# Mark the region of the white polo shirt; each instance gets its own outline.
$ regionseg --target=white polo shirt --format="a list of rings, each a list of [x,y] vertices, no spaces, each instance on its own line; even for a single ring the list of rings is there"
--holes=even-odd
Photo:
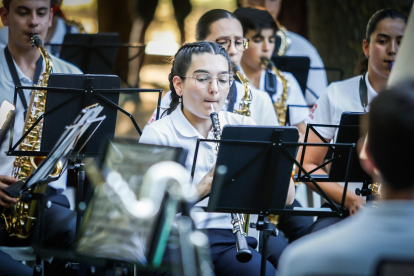
[[[66,34],[66,24],[64,20],[60,17],[58,17],[57,22],[57,24],[53,35],[49,43],[52,44],[62,44],[65,36]],[[0,48],[4,48],[7,45],[8,41],[8,27],[5,27],[0,30]],[[52,52],[52,46],[46,46],[46,50],[47,49],[49,53],[53,53],[56,57],[59,57],[60,49],[56,52]],[[78,29],[74,26],[70,26],[70,29],[71,33],[78,33]]]
[[[295,33],[288,31],[289,37],[290,35],[291,43],[285,54],[287,56],[305,56],[309,57],[310,61],[310,67],[314,67],[323,68],[324,64],[320,56],[315,48],[311,43],[301,36]],[[327,76],[325,70],[313,70],[311,69],[308,76],[307,85],[316,95],[320,95],[328,85]],[[314,104],[317,99],[314,95],[307,90],[305,94],[306,100],[309,106],[310,105]]]
[[[250,106],[251,117],[258,125],[269,126],[279,126],[279,125],[275,111],[271,101],[267,95],[260,91],[252,87],[251,90],[252,98],[252,102]],[[239,109],[240,104],[245,92],[243,86],[240,82],[236,81],[234,82],[237,89],[237,100],[234,105],[235,110]],[[171,98],[171,91],[167,91],[161,101],[160,107],[160,117],[166,109],[170,108]],[[148,125],[155,121],[156,117],[156,109],[154,111],[147,125]],[[227,100],[226,103],[223,107],[221,111],[227,111]]]
[[[196,144],[197,139],[205,139],[190,123],[183,114],[180,105],[168,116],[164,117],[145,128],[139,141],[141,143],[169,146],[176,147],[180,147],[188,150],[188,154],[185,165],[188,171],[191,171]],[[196,167],[193,181],[193,185],[197,185],[201,180],[212,168],[216,162],[216,156],[214,151],[215,143],[207,143],[205,142],[200,144]],[[209,228],[232,229],[230,214],[220,213],[198,213],[195,217],[195,223],[198,228]],[[255,125],[255,122],[249,117],[221,111],[219,115],[220,124],[222,128],[226,125]],[[199,206],[207,206],[208,198],[196,205]],[[212,132],[209,132],[207,139],[214,139]]]
[[[361,103],[359,91],[359,85],[361,76],[357,76],[343,81],[331,83],[325,91],[320,96],[318,100],[314,105],[305,121],[308,124],[318,124],[339,125],[342,113],[345,112],[364,112],[364,110]],[[334,128],[322,127],[318,128],[314,128],[321,134],[321,136],[327,139],[334,139],[338,129]],[[368,73],[366,73],[365,81],[367,86],[368,98],[368,104],[379,94],[372,88],[368,78]],[[369,104],[367,110],[369,109]]]
[[[290,73],[286,72],[282,72],[287,81],[289,85],[288,96],[286,103],[288,105],[298,105],[304,107],[289,107],[289,123],[293,126],[298,124],[304,121],[307,117],[309,113],[308,105],[304,97],[301,89],[295,77]],[[273,102],[278,102],[283,92],[283,83],[276,78],[277,80],[277,91],[272,98]],[[259,86],[259,90],[268,94],[265,90],[265,77],[267,71],[263,70],[260,79]],[[274,75],[276,74],[271,70],[267,70]]]
[[[3,47],[0,51],[0,97],[0,104],[5,100],[6,100],[13,104],[14,96],[14,90],[15,86],[6,60]],[[9,150],[9,133],[0,149],[0,175],[11,175],[15,158],[14,156],[6,156],[5,151]],[[19,96],[17,94],[16,111],[16,116],[14,128],[13,145],[19,140],[23,133],[24,119],[24,109]],[[76,67],[58,58],[51,55],[53,66],[53,73],[83,74],[77,67]],[[18,76],[22,86],[33,86],[33,81],[29,77],[25,76],[15,62],[15,64]],[[66,184],[67,174],[66,172],[56,181],[51,183],[50,186],[56,189],[66,189]],[[31,90],[25,88],[24,93],[28,105],[29,106]],[[45,63],[43,60],[43,65],[42,74],[44,71]]]

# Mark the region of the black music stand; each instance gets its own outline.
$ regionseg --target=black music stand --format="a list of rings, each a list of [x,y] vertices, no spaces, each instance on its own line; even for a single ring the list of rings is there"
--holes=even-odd
[[[36,186],[47,184],[59,178],[61,174],[56,178],[52,178],[49,176],[61,159],[69,157],[80,137],[85,133],[87,128],[93,123],[100,122],[95,128],[96,129],[105,118],[105,116],[97,118],[97,117],[102,110],[102,106],[97,106],[88,110],[82,110],[73,122],[67,127],[44,160],[40,164],[37,168],[24,182],[20,181],[17,182],[4,189],[4,192],[10,196],[15,198],[20,196],[20,201],[29,203],[33,200],[38,200],[39,210],[37,224],[37,239],[34,239],[34,248],[41,248],[43,244],[43,232],[40,226],[43,222],[43,212],[47,205],[46,202],[46,194],[40,193],[35,190]],[[43,275],[43,261],[38,255],[36,258],[36,265],[34,269],[34,275]]]
[[[362,194],[367,196],[367,200],[370,200],[368,186],[372,181],[371,177],[364,172],[359,162],[358,155],[356,151],[356,144],[360,137],[360,116],[365,113],[358,113],[344,112],[341,117],[340,125],[308,124],[305,135],[305,140],[301,157],[298,175],[296,175],[296,181],[311,182],[316,185],[316,182],[344,182],[344,188],[341,205],[341,210],[343,210],[348,184],[350,182],[363,182]],[[303,162],[307,146],[326,146],[333,151],[333,156],[316,168],[308,172],[303,175]],[[329,143],[317,132],[316,127],[321,128],[334,128],[338,129],[337,138],[335,143]],[[306,143],[311,129],[321,140],[322,144],[315,143],[315,144]],[[328,175],[316,175],[312,173],[331,163],[331,167]],[[339,210],[333,203],[328,201],[335,211]],[[320,194],[326,199],[328,197],[323,193]],[[319,186],[314,185],[320,190]]]
[[[98,33],[96,34],[66,34],[62,44],[47,44],[45,45],[57,46],[61,46],[60,58],[77,66],[86,74],[111,74],[113,73],[119,75],[124,83],[126,83],[129,88],[137,88],[139,80],[134,84],[130,84],[127,79],[123,78],[120,73],[126,68],[127,68],[130,62],[140,57],[140,67],[143,64],[145,52],[145,45],[139,44],[120,43],[118,33]],[[119,68],[115,68],[114,65],[118,50],[119,48],[138,49],[138,52],[133,56],[128,59],[125,63],[120,65]]]
[[[261,267],[261,275],[265,275],[266,267],[266,260],[267,240],[272,235],[276,235],[275,230],[271,230],[268,222],[264,219],[267,214],[283,214],[289,186],[293,164],[299,143],[297,143],[299,137],[298,130],[294,127],[232,126],[224,126],[221,140],[199,139],[197,141],[192,170],[192,175],[194,175],[200,142],[212,142],[221,144],[216,164],[217,168],[213,180],[211,193],[199,201],[210,195],[210,200],[206,211],[216,212],[258,214],[258,220],[255,226],[257,230],[263,232],[263,241]]]
[[[319,97],[316,92],[307,87],[307,82],[310,69],[311,70],[321,70],[339,72],[339,81],[343,80],[344,72],[344,68],[328,67],[310,67],[310,61],[309,57],[305,56],[272,56],[272,60],[278,69],[282,71],[289,72],[295,77],[299,84],[305,97],[307,90],[317,99]]]
[[[299,84],[301,88],[303,95],[305,96],[307,88],[308,90],[307,83],[310,66],[310,61],[309,57],[285,56],[272,56],[272,60],[277,68],[282,71],[291,73],[295,77]],[[317,98],[316,92],[309,90],[313,95]]]
[[[114,47],[120,43],[119,34],[115,33],[99,33],[97,34],[66,34],[63,41],[60,54],[60,58],[78,67],[86,74],[111,74],[116,56],[118,48]]]

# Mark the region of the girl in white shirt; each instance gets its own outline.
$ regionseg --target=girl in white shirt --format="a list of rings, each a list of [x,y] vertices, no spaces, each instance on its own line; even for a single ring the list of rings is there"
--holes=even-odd
[[[243,30],[239,21],[231,12],[220,9],[213,9],[202,15],[197,24],[196,29],[196,37],[197,41],[212,41],[217,43],[225,49],[230,57],[230,61],[235,64],[239,65],[243,53],[248,47],[248,41],[243,36]],[[251,117],[258,125],[279,126],[278,121],[272,104],[268,97],[262,91],[252,88],[252,102],[250,106]],[[230,93],[225,105],[223,105],[223,110],[233,112],[238,109],[245,92],[243,86],[240,82],[235,81],[230,89]],[[170,93],[172,92],[167,92],[163,98],[160,105],[161,109],[160,114],[162,115],[165,110],[168,109],[171,100]],[[155,110],[148,124],[152,123],[156,118],[156,112]]]
[[[170,107],[167,111],[168,115],[146,127],[140,139],[140,143],[145,143],[186,148],[189,152],[186,164],[187,169],[191,169],[193,157],[197,139],[202,138],[213,139],[212,126],[210,116],[212,103],[214,110],[221,110],[226,100],[232,81],[230,73],[230,60],[226,51],[213,42],[197,42],[183,45],[176,54],[169,77],[171,93],[171,102]],[[211,255],[216,275],[258,275],[260,270],[260,254],[254,249],[256,242],[253,238],[247,238],[253,254],[252,260],[247,263],[239,263],[235,257],[236,251],[230,214],[220,213],[211,213],[205,214],[199,213],[194,217],[196,226],[200,228],[207,228],[210,241]],[[196,187],[200,197],[208,193],[211,187],[212,180],[216,158],[214,151],[215,143],[201,143],[193,182]],[[228,124],[250,125],[255,124],[251,118],[227,112],[220,111],[218,116],[222,127]],[[268,263],[266,275],[276,275],[275,267]],[[292,203],[294,196],[294,189],[291,183],[287,203]],[[201,202],[202,206],[206,206],[207,200]]]
[[[315,124],[326,124],[339,125],[341,114],[346,111],[355,112],[361,112],[368,111],[370,102],[381,90],[385,89],[392,65],[395,59],[406,25],[406,19],[400,12],[390,9],[377,11],[371,18],[368,23],[366,33],[366,37],[363,41],[362,46],[363,51],[366,57],[367,72],[362,75],[344,81],[332,83],[321,95],[310,112],[309,116],[305,122]],[[308,172],[321,164],[328,148],[324,147],[307,147],[304,162],[304,167]],[[318,184],[335,203],[340,204],[344,188],[337,183],[330,183],[324,182]],[[349,209],[351,215],[355,214],[359,208],[366,204],[365,198],[356,195],[353,191],[347,191],[345,202],[345,207]],[[331,128],[315,128],[328,142],[335,138],[336,133],[336,129]],[[319,143],[322,141],[310,130],[308,143]],[[366,102],[360,95],[360,82],[362,86],[366,86],[367,96]],[[319,169],[314,174],[326,174],[323,170]],[[313,184],[307,183],[308,187],[316,191]],[[314,227],[314,230],[318,230],[326,225]]]

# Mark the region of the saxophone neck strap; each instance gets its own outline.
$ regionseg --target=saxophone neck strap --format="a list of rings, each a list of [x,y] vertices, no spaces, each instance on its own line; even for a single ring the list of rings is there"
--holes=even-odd
[[[230,86],[230,91],[228,95],[228,102],[227,111],[233,113],[234,111],[234,106],[237,100],[237,89],[235,81],[234,81],[231,87]]]
[[[366,77],[367,73],[366,73],[362,75],[360,80],[359,87],[360,101],[363,108],[364,112],[366,112],[366,108],[368,105],[368,95],[366,81]]]
[[[269,95],[273,103],[273,97],[277,92],[277,79],[276,75],[272,72],[268,70],[265,70],[265,90]]]
[[[11,74],[15,86],[21,86],[21,84],[20,80],[18,76],[17,70],[13,61],[13,59],[10,52],[8,48],[8,46],[6,46],[4,51],[9,70]],[[43,62],[43,58],[44,57],[40,56],[36,64],[35,75],[34,74],[33,84],[37,84],[41,73]],[[22,89],[18,89],[18,93],[26,114],[28,107],[27,102]]]

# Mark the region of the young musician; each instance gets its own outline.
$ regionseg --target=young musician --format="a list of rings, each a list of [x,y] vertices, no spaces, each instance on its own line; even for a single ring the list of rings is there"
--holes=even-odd
[[[74,33],[78,33],[79,31],[75,26],[66,24],[63,13],[60,9],[62,2],[61,0],[52,0],[53,16],[52,22],[52,26],[48,30],[44,43],[57,44],[62,44],[66,34]],[[8,28],[7,26],[0,30],[0,48],[6,47],[8,40]],[[59,57],[60,51],[61,46],[46,46],[46,49],[52,54]]]
[[[275,72],[268,69],[264,69],[261,58],[271,59],[275,46],[277,26],[273,18],[266,10],[262,10],[250,8],[240,8],[234,11],[234,15],[239,19],[243,27],[243,34],[249,41],[249,48],[244,53],[241,60],[241,65],[244,72],[254,87],[262,91],[266,91],[271,98],[273,103],[277,103],[280,99],[284,90],[282,81],[276,77]],[[303,135],[307,129],[303,122],[309,114],[309,110],[301,89],[294,76],[287,72],[282,72],[289,85],[286,105],[300,105],[305,107],[289,107],[289,121],[285,122],[297,127]]]
[[[8,46],[0,50],[0,62],[1,66],[0,73],[0,102],[6,100],[13,103],[15,86],[30,86],[37,84],[39,76],[45,70],[45,64],[38,49],[30,45],[31,35],[36,34],[44,41],[49,27],[51,26],[53,14],[49,0],[3,0],[3,5],[0,9],[0,14],[3,24],[9,28]],[[52,182],[48,200],[52,202],[51,207],[45,210],[43,228],[45,246],[56,248],[67,248],[75,241],[75,222],[76,216],[75,212],[69,210],[69,203],[67,198],[61,194],[66,187],[66,174],[63,174],[58,181]],[[5,151],[9,149],[8,142],[2,145],[0,151],[0,176],[0,201],[0,205],[4,208],[9,208],[11,203],[16,203],[16,199],[8,197],[2,190],[16,181],[10,177],[15,156],[5,156]],[[24,119],[24,114],[30,101],[31,90],[25,89],[18,93],[16,107],[16,117],[14,127],[14,139],[13,144],[19,140],[23,133]],[[53,73],[64,73],[81,74],[80,70],[74,66],[51,55],[53,66]],[[7,237],[0,230],[1,244],[6,246],[24,244],[30,244],[30,238],[22,240],[12,237]],[[12,271],[16,268],[12,263],[4,261],[0,258],[0,271]],[[54,275],[59,272],[53,270]],[[17,275],[26,275],[22,273]]]
[[[146,127],[140,139],[140,143],[144,143],[180,147],[188,150],[188,157],[186,161],[186,167],[191,170],[194,152],[197,139],[214,139],[212,131],[212,123],[210,117],[213,108],[218,113],[221,128],[228,124],[237,125],[255,125],[254,121],[249,117],[221,111],[224,105],[232,83],[231,78],[230,58],[226,51],[213,42],[196,42],[183,45],[178,51],[172,64],[172,68],[169,77],[171,93],[171,102],[170,107],[167,111],[168,115]],[[260,254],[253,249],[257,243],[253,238],[247,238],[253,257],[248,263],[239,263],[235,257],[236,252],[235,241],[233,234],[230,214],[220,213],[200,213],[195,215],[195,223],[197,228],[207,228],[209,236],[211,255],[216,275],[258,275],[260,270]],[[216,159],[214,143],[201,143],[199,150],[199,156],[196,167],[193,182],[196,187],[200,197],[210,191]],[[287,200],[287,204],[291,204],[294,197],[293,181],[291,183]],[[275,267],[268,262],[266,275],[276,275]],[[199,203],[205,207],[207,199]]]
[[[413,236],[414,222],[414,180],[410,174],[403,173],[411,170],[414,164],[408,156],[413,156],[414,148],[407,144],[395,142],[396,137],[414,137],[414,82],[399,87],[393,88],[381,92],[370,105],[368,135],[367,142],[362,152],[365,157],[360,160],[366,172],[372,176],[375,182],[381,183],[381,198],[374,207],[369,204],[361,210],[351,219],[347,219],[329,228],[307,236],[293,244],[282,254],[279,273],[284,276],[319,275],[379,275],[377,268],[381,261],[387,261],[390,267],[395,267],[394,273],[405,266],[404,261],[408,260],[407,268],[400,271],[412,271],[412,261],[414,257],[414,240]],[[370,59],[374,53],[370,52]],[[372,38],[370,43],[374,42]]]
[[[342,112],[346,111],[355,112],[365,112],[369,111],[369,104],[378,94],[381,90],[385,89],[392,65],[395,59],[406,25],[406,19],[400,12],[390,9],[385,9],[377,12],[372,16],[368,23],[366,31],[366,37],[363,41],[362,46],[363,51],[367,59],[367,72],[362,75],[344,81],[332,83],[322,94],[312,109],[305,123],[339,125]],[[308,171],[312,170],[321,164],[326,154],[327,147],[307,147],[303,166]],[[342,201],[343,187],[336,183],[330,183],[325,182],[318,183],[330,198],[338,204]],[[349,209],[351,215],[355,214],[365,203],[365,198],[355,195],[354,190],[349,190],[346,195],[345,207]],[[335,139],[336,129],[332,128],[317,128],[318,133],[328,141]],[[339,219],[333,218],[325,218],[316,222],[312,229],[314,231],[327,226]],[[311,130],[308,141],[310,143],[319,143],[322,141]],[[315,172],[315,174],[326,174],[321,168]],[[307,183],[308,187],[316,191],[316,189],[313,184]]]
[[[286,30],[284,35],[290,42],[283,56],[307,56],[310,60],[310,68],[324,68],[324,64],[316,48],[307,40],[303,37],[291,31]],[[308,104],[314,104],[318,97],[328,84],[325,70],[320,70],[310,69],[307,82],[306,99]],[[237,0],[239,7],[258,7],[265,8],[272,16],[278,25],[279,26],[278,18],[281,8],[282,0]],[[272,55],[276,56],[279,50],[277,46]]]
[[[196,37],[197,41],[211,41],[216,42],[228,52],[231,62],[240,66],[240,61],[244,51],[247,49],[248,41],[243,36],[243,30],[241,25],[237,18],[231,13],[225,10],[219,9],[213,9],[202,15],[197,24],[196,29]],[[267,96],[263,93],[251,87],[252,98],[250,108],[251,118],[259,125],[263,125],[278,126],[278,121],[273,106]],[[223,110],[233,112],[240,109],[240,105],[245,94],[245,90],[241,82],[235,81],[230,89],[229,97],[223,107]],[[162,98],[160,115],[169,107],[170,101],[170,91]],[[156,120],[156,110],[149,122],[150,123]]]

